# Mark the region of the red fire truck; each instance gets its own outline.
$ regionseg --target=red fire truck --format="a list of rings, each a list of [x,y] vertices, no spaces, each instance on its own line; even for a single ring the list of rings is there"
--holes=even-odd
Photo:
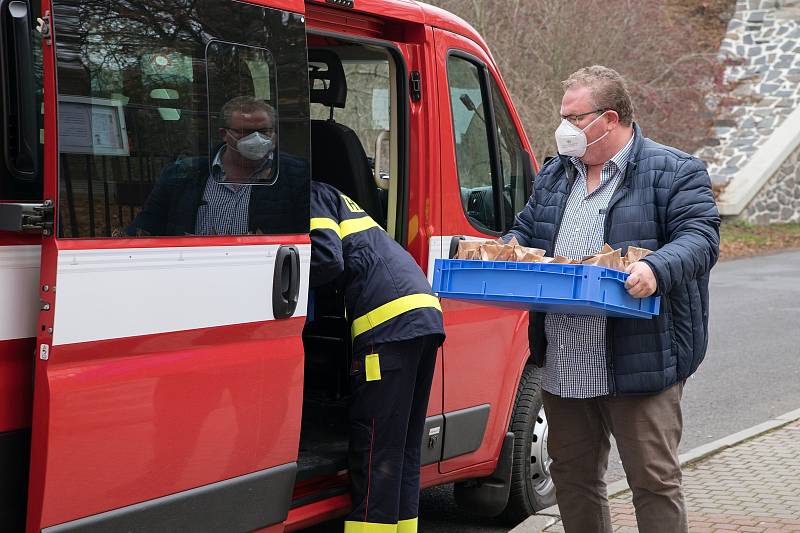
[[[528,197],[536,163],[496,65],[483,39],[465,22],[441,9],[409,0],[0,0],[0,70],[2,93],[0,197],[0,529],[4,531],[294,531],[346,513],[349,503],[346,462],[349,337],[346,318],[335,300],[309,303],[309,180],[333,183],[359,204],[430,273],[435,258],[446,257],[461,238],[490,238],[505,232]],[[443,301],[447,340],[439,353],[423,443],[423,485],[456,482],[455,498],[474,512],[519,520],[554,501],[546,450],[547,426],[540,400],[539,375],[528,363],[526,314],[460,302]],[[203,192],[226,101],[241,94],[268,102],[275,112],[277,174],[270,183],[252,185],[249,214],[270,221],[234,234],[194,231]],[[156,188],[161,191],[164,234],[131,234],[126,230]],[[164,168],[199,168],[170,182]]]

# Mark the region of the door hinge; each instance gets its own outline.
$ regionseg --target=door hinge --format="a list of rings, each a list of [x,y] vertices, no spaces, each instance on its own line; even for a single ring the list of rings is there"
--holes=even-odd
[[[410,75],[410,96],[413,102],[417,102],[421,100],[422,87],[421,86],[421,76],[419,71],[412,71]]]
[[[13,203],[0,203],[0,230],[14,232],[27,232],[40,233],[46,236],[51,235],[53,230],[53,204],[52,200],[46,200],[41,204]]]

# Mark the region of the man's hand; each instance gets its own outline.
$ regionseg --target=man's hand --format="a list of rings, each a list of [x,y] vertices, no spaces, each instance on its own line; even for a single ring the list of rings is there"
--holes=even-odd
[[[646,262],[638,261],[628,266],[626,271],[629,275],[625,283],[625,287],[630,295],[635,298],[642,298],[650,296],[657,290],[657,281],[651,267]]]

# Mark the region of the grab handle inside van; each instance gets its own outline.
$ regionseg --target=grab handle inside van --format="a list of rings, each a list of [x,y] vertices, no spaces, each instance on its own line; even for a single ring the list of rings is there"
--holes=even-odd
[[[4,156],[7,169],[14,178],[30,182],[36,179],[38,174],[38,160],[37,156],[38,138],[36,99],[29,7],[27,3],[19,0],[0,0],[0,34],[13,36],[10,40],[3,39],[0,43],[0,61],[2,65],[2,109]]]

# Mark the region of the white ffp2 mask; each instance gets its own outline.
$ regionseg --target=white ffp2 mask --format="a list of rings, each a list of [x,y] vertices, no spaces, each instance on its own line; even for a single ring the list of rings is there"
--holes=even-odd
[[[606,131],[601,137],[587,144],[587,139],[585,131],[588,128],[603,116],[605,112],[596,118],[583,129],[579,128],[566,119],[562,119],[561,123],[555,132],[555,138],[559,155],[581,157],[585,154],[588,147],[604,138],[610,132]]]
[[[262,159],[272,152],[273,148],[272,139],[263,135],[259,132],[254,132],[238,140],[236,144],[236,150],[244,157],[250,160],[257,161]]]

